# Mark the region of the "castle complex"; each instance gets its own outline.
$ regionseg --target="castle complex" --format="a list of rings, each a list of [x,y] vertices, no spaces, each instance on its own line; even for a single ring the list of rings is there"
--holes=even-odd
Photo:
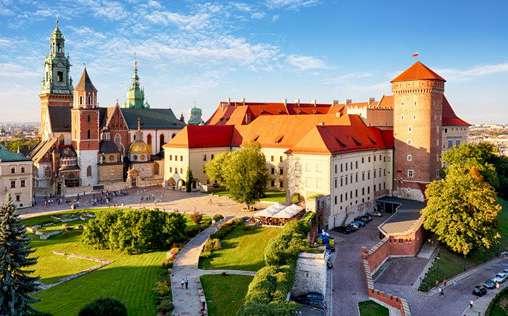
[[[445,79],[420,62],[415,63],[391,81],[393,94],[362,102],[301,103],[297,102],[266,103],[223,101],[205,123],[201,118],[201,110],[193,107],[188,125],[181,118],[177,119],[171,110],[151,108],[145,100],[145,93],[141,86],[136,61],[126,101],[121,106],[117,103],[108,107],[100,107],[97,101],[98,91],[85,67],[75,88],[69,74],[70,68],[69,58],[65,54],[65,40],[57,24],[50,37],[50,49],[45,61],[40,97],[41,115],[41,143],[29,154],[35,166],[34,185],[36,194],[70,194],[80,191],[156,185],[178,189],[185,187],[188,170],[193,174],[191,188],[206,191],[212,186],[204,172],[204,165],[219,153],[234,150],[250,142],[259,143],[265,156],[270,177],[268,189],[286,191],[288,201],[305,202],[307,210],[318,210],[322,215],[323,223],[330,228],[348,223],[356,217],[374,208],[377,199],[384,196],[394,196],[423,201],[425,186],[439,176],[441,151],[465,142],[469,124],[457,117],[445,95]]]
[[[59,194],[69,195],[101,188],[110,189],[132,186],[159,185],[162,180],[162,146],[175,135],[185,125],[183,118],[177,119],[171,109],[150,109],[139,81],[137,62],[135,61],[131,85],[127,93],[127,99],[122,107],[117,103],[108,107],[100,107],[97,101],[98,91],[94,85],[85,66],[78,83],[74,88],[70,72],[69,57],[65,55],[65,40],[58,23],[50,36],[50,48],[44,64],[44,75],[41,86],[40,98],[41,118],[40,136],[42,141],[29,153],[36,169],[34,188],[38,195]]]
[[[306,209],[317,210],[322,214],[323,223],[330,228],[351,222],[354,218],[374,208],[376,199],[390,195],[423,201],[425,188],[428,183],[439,176],[441,151],[465,141],[469,124],[457,117],[444,94],[444,79],[420,62],[416,62],[392,81],[392,96],[384,96],[378,101],[372,98],[365,102],[357,103],[347,100],[343,103],[335,101],[329,104],[307,103],[287,103],[222,102],[204,126],[187,126],[164,146],[164,185],[178,187],[184,185],[186,170],[191,170],[194,177],[192,187],[205,187],[211,186],[203,170],[204,165],[218,153],[233,150],[251,142],[259,143],[266,158],[268,170],[271,176],[267,187],[273,190],[282,190],[286,192],[288,201],[305,201]]]

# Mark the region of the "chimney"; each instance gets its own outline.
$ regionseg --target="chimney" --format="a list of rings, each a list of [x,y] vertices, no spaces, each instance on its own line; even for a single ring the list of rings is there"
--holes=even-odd
[[[300,106],[300,98],[298,98],[297,101],[297,106]]]
[[[285,98],[284,101],[284,105],[286,108],[287,104],[287,98]]]
[[[231,99],[232,98],[228,97],[228,106],[231,105]]]
[[[350,105],[352,103],[352,99],[346,99],[346,105]]]
[[[374,97],[370,97],[368,101],[368,104],[371,105],[375,102],[375,98]]]
[[[339,104],[339,101],[337,100],[333,100],[332,103],[333,106],[335,106]]]
[[[244,107],[245,105],[245,96],[242,100],[243,104]]]
[[[317,106],[317,101],[315,98],[313,102],[315,107]]]

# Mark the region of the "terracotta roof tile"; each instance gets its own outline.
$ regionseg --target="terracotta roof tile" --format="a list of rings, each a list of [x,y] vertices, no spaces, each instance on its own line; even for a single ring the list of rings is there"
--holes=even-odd
[[[442,125],[445,126],[466,126],[464,127],[470,126],[470,124],[459,118],[455,113],[445,96],[443,96],[442,115]]]
[[[180,131],[177,135],[162,147],[202,148],[223,147],[230,147],[235,139],[234,134],[234,126],[230,125],[188,125]]]
[[[418,80],[430,80],[447,81],[439,75],[421,62],[418,61],[415,63],[395,78],[391,82],[411,81]]]

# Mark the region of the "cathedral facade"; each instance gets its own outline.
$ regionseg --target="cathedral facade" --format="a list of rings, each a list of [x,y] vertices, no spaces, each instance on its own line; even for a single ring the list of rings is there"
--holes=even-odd
[[[117,103],[107,107],[98,107],[98,90],[93,83],[85,66],[79,81],[74,88],[70,73],[71,65],[65,51],[65,40],[57,21],[49,42],[49,51],[44,63],[44,73],[41,85],[40,99],[41,121],[40,132],[41,142],[29,153],[36,170],[34,187],[36,195],[70,195],[97,189],[112,189],[133,186],[147,186],[161,183],[163,161],[162,146],[172,138],[186,125],[182,117],[178,120],[171,109],[151,109],[145,98],[144,91],[140,84],[137,61],[134,63],[133,72],[125,103],[121,106]]]

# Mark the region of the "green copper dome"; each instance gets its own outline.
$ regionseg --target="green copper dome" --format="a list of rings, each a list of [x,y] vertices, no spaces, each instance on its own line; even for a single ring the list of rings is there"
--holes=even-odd
[[[140,86],[138,73],[137,62],[136,60],[134,63],[134,69],[132,77],[131,85],[127,93],[127,99],[124,106],[126,108],[142,109],[147,108],[144,97],[144,90]]]

